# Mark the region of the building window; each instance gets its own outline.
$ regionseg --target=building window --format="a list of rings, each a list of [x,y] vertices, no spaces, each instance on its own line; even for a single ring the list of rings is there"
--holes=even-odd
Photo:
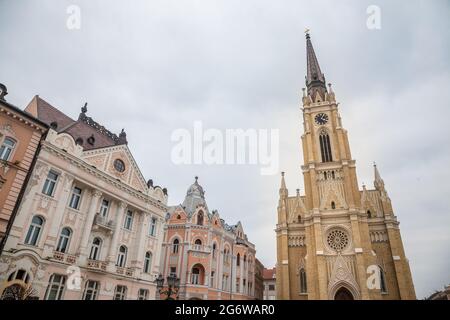
[[[210,282],[210,287],[214,287],[214,283],[215,271],[211,271]]]
[[[148,252],[145,254],[144,265],[144,273],[150,273],[151,269],[152,252]]]
[[[81,198],[82,189],[78,188],[79,187],[74,187],[72,191],[71,198],[69,203],[69,207],[77,210],[79,207],[80,202]]]
[[[115,289],[114,298],[114,300],[125,300],[126,298],[127,291],[127,287],[122,285],[117,285]]]
[[[27,272],[23,269],[19,269],[9,275],[8,280],[8,281],[19,280],[20,280],[28,284],[30,279],[30,277]]]
[[[94,260],[99,260],[102,241],[100,238],[97,237],[93,239],[93,240],[89,257],[89,259]]]
[[[90,280],[88,280],[85,285],[85,288],[83,294],[83,300],[97,300],[99,288],[99,282]]]
[[[132,229],[133,217],[133,212],[129,210],[128,210],[126,214],[124,226],[125,229],[130,230]]]
[[[30,226],[25,240],[25,244],[34,245],[32,246],[37,246],[37,245],[42,228],[44,223],[44,219],[42,217],[38,216],[34,216],[32,219],[31,225]]]
[[[151,220],[149,232],[150,236],[155,236],[156,234],[156,229],[157,219],[154,217],[152,217]]]
[[[174,239],[172,249],[172,253],[177,254],[179,250],[179,241],[178,239]]]
[[[138,296],[138,300],[147,300],[148,298],[148,294],[150,292],[146,289],[139,289]]]
[[[103,199],[102,202],[100,209],[100,215],[103,217],[107,217],[109,209],[109,201],[105,199]]]
[[[45,300],[61,300],[64,291],[66,278],[65,276],[56,274],[53,274],[50,278],[49,284],[47,288],[45,296]]]
[[[333,200],[331,203],[331,208],[334,209],[336,208],[335,202]]]
[[[52,171],[49,171],[43,187],[42,193],[48,196],[53,196],[53,195],[58,177],[58,174]]]
[[[126,246],[122,245],[119,248],[118,256],[117,257],[117,261],[116,265],[119,267],[124,267],[126,263],[127,254],[127,250]]]
[[[203,213],[204,212],[200,211],[197,216],[197,225],[203,225],[203,219],[204,221]]]
[[[367,216],[368,218],[372,218],[372,215],[370,210],[367,211]]]
[[[322,162],[333,162],[332,157],[330,140],[329,136],[327,132],[323,130],[320,134],[319,137],[320,148],[321,150]]]
[[[123,173],[125,170],[125,165],[123,161],[119,159],[115,159],[114,162],[114,167],[118,172]]]
[[[236,292],[239,293],[240,293],[240,278],[236,278]]]
[[[229,259],[230,257],[229,250],[230,249],[226,248],[224,250],[224,262],[225,264],[229,264]]]
[[[271,284],[268,285],[268,290],[270,291],[274,291],[275,289],[275,285]]]
[[[216,253],[217,249],[216,251],[217,248],[216,243],[213,243],[212,250],[212,256],[214,260],[216,257]]]
[[[9,138],[5,138],[0,148],[0,160],[8,161],[11,155],[15,145],[15,141],[13,139]]]
[[[238,253],[236,257],[236,265],[239,266],[240,266],[240,254]]]
[[[71,230],[68,228],[66,227],[62,229],[58,243],[56,250],[56,251],[64,253],[68,250],[68,247],[71,235]]]
[[[176,277],[177,275],[176,271],[176,267],[170,267],[170,274],[172,277]]]
[[[383,269],[380,265],[379,267],[380,277],[380,287],[381,293],[387,293],[387,288],[386,284],[385,273]]]
[[[306,273],[304,269],[305,268],[301,268],[299,273],[300,283],[300,293],[307,293],[307,284]]]
[[[192,276],[191,283],[197,285],[199,284],[200,270],[199,268],[194,267],[192,270]]]

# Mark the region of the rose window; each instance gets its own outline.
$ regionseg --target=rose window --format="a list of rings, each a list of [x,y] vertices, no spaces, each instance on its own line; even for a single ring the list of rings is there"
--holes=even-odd
[[[329,247],[337,251],[341,251],[348,247],[349,241],[348,234],[344,231],[339,229],[335,229],[335,230],[330,231],[327,236],[327,243]]]

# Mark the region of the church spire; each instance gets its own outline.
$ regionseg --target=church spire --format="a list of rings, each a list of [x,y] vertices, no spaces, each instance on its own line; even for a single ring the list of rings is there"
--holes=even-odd
[[[307,65],[307,70],[306,83],[308,94],[314,99],[318,91],[323,99],[327,91],[325,79],[324,75],[321,71],[317,58],[314,51],[310,37],[309,30],[306,30],[306,43]]]
[[[286,174],[283,172],[281,172],[281,185],[279,191],[280,197],[287,197],[288,195],[288,190],[286,186],[285,179],[284,175]]]
[[[377,167],[376,163],[374,163],[374,185],[377,190],[384,191],[384,182],[380,175],[380,174]]]

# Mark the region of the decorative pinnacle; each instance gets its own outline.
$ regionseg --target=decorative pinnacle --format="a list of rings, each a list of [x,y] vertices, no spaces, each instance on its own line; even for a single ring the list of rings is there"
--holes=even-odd
[[[88,104],[87,101],[81,109],[81,110],[84,115],[87,111],[87,106]]]

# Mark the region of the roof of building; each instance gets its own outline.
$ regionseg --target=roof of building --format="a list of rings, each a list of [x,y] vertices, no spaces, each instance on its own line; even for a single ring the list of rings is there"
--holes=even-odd
[[[124,131],[117,135],[111,132],[91,118],[86,115],[87,111],[87,104],[82,107],[78,119],[74,120],[38,96],[35,96],[27,108],[27,111],[33,113],[38,119],[47,124],[51,128],[59,133],[66,133],[72,136],[76,142],[82,146],[84,150],[89,150],[114,146],[117,145],[127,144],[126,135]]]
[[[276,279],[276,269],[275,267],[270,269],[266,268],[263,269],[263,279],[267,280],[272,279]]]

